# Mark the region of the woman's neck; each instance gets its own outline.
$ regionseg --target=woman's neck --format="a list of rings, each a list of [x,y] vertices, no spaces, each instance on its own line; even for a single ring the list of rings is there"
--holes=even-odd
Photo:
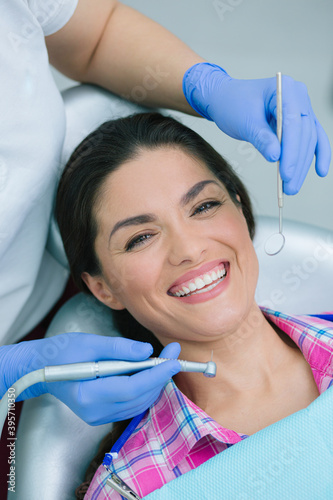
[[[277,331],[264,316],[259,307],[255,304],[251,313],[251,321],[247,318],[238,329],[226,336],[210,342],[182,343],[181,359],[186,359],[205,362],[211,359],[211,353],[213,349],[213,359],[217,366],[217,373],[215,378],[211,379],[203,377],[202,374],[190,373],[179,373],[174,378],[177,385],[181,391],[213,417],[217,410],[221,405],[221,401],[227,401],[234,398],[254,400],[259,397],[263,397],[281,384],[281,375],[285,374],[296,359],[299,359],[302,355],[297,346],[283,340],[283,335],[278,335]]]

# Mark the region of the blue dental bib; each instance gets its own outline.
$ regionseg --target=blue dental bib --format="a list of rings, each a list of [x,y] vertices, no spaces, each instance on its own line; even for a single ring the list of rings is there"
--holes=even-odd
[[[333,500],[333,387],[330,387],[306,408],[264,429],[236,444],[212,458],[197,468],[172,481],[145,497],[148,500],[214,500],[329,500]]]

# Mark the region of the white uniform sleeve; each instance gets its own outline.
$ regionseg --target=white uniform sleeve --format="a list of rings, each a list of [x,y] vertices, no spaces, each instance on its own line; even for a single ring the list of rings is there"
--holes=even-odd
[[[79,0],[27,0],[28,7],[42,28],[45,36],[51,35],[61,29],[69,20],[72,16],[77,6]]]

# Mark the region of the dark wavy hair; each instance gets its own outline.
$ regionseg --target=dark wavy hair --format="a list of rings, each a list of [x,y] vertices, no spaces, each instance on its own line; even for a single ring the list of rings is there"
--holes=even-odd
[[[144,150],[151,150],[167,146],[177,147],[192,157],[200,160],[224,185],[234,203],[241,206],[252,239],[254,235],[255,225],[250,199],[245,187],[232,168],[221,155],[200,136],[191,129],[170,117],[164,116],[158,113],[142,113],[106,122],[85,138],[71,155],[60,180],[56,203],[56,216],[73,278],[80,291],[90,292],[80,276],[84,271],[93,276],[101,274],[101,267],[95,251],[95,241],[98,229],[94,214],[94,210],[102,191],[104,182],[108,176],[126,162],[136,158]]]

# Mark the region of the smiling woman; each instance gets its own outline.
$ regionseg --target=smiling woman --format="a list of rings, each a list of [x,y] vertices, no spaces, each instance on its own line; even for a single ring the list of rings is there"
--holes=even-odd
[[[164,346],[173,341],[180,342],[183,359],[207,362],[213,349],[218,375],[211,381],[192,373],[181,373],[168,383],[158,400],[147,412],[112,464],[112,468],[134,491],[143,496],[257,431],[309,405],[332,381],[332,370],[319,370],[323,357],[332,354],[332,346],[327,347],[327,336],[317,333],[325,330],[324,319],[319,326],[309,317],[298,318],[260,309],[254,298],[258,275],[258,263],[252,242],[254,223],[250,200],[243,184],[223,158],[197,134],[171,118],[153,112],[107,122],[85,139],[73,154],[61,179],[57,201],[57,217],[73,276],[79,288],[94,295],[110,308],[131,319],[131,330],[124,333],[142,341],[143,332],[149,332]],[[121,498],[106,483],[108,472],[100,466],[85,498]]]

